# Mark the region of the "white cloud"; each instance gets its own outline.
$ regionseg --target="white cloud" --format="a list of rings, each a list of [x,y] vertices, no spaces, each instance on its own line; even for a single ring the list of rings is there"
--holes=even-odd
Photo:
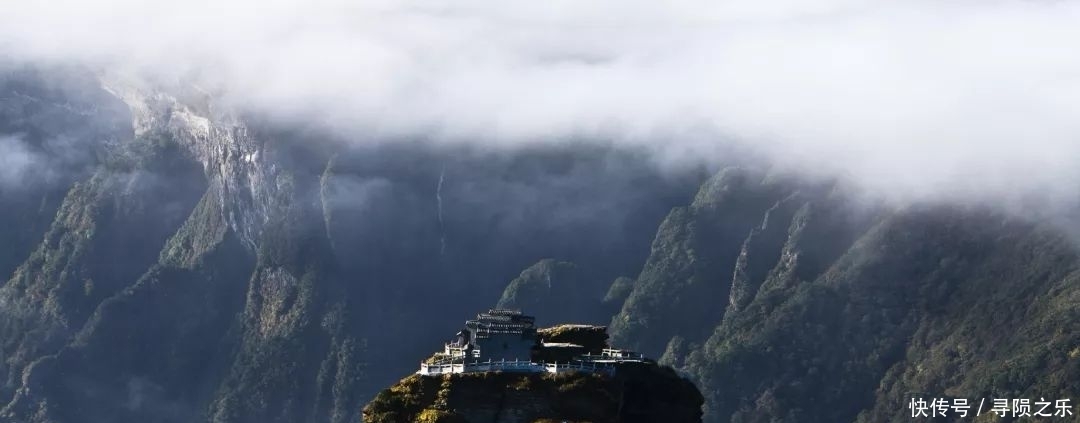
[[[733,139],[814,172],[848,174],[858,183],[902,196],[998,197],[1019,198],[1034,195],[1072,202],[1080,187],[1080,172],[1073,162],[1080,154],[1080,1],[959,0],[862,1],[858,0],[595,1],[561,0],[526,2],[486,0],[406,1],[227,1],[56,0],[8,4],[0,18],[0,50],[15,60],[70,60],[148,70],[159,75],[193,75],[222,84],[235,101],[286,117],[318,118],[365,134],[364,138],[403,135],[517,145],[575,136],[597,136],[682,152],[708,151],[710,144]]]
[[[0,135],[0,190],[7,189],[17,189],[26,184],[28,176],[34,176],[36,172],[45,173],[45,168],[38,166],[42,161],[38,155],[29,150],[21,138],[12,136]]]

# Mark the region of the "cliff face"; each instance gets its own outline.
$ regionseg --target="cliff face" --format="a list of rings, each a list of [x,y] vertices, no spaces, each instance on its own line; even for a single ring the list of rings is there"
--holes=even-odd
[[[364,421],[370,423],[422,422],[461,423],[477,422],[518,423],[552,422],[609,423],[701,422],[703,398],[695,386],[672,369],[638,357],[622,359],[607,356],[608,363],[591,363],[598,371],[565,371],[567,362],[590,367],[582,356],[588,354],[599,356],[610,346],[605,327],[579,324],[565,324],[538,330],[530,361],[534,363],[562,363],[564,371],[558,373],[495,371],[434,375],[412,375],[378,394],[363,410]]]
[[[412,369],[456,324],[443,319],[499,304],[527,308],[548,319],[610,325],[612,343],[646,353],[690,376],[706,399],[705,421],[906,422],[902,404],[908,391],[960,398],[1076,398],[1080,390],[1080,249],[1060,228],[975,207],[899,207],[864,202],[839,186],[733,167],[706,179],[700,172],[662,173],[641,154],[586,144],[498,151],[404,143],[367,144],[292,123],[284,127],[230,110],[194,86],[155,86],[68,69],[3,69],[0,87],[0,423],[254,422],[355,422],[374,395]],[[562,410],[558,383],[541,379],[549,409]]]
[[[836,187],[810,185],[759,172],[729,168],[705,184],[691,205],[674,209],[658,229],[651,253],[611,327],[613,343],[663,357],[660,361],[689,374],[706,396],[706,422],[858,422],[911,421],[905,405],[912,393],[951,398],[1074,398],[1080,393],[1077,326],[1080,258],[1075,242],[1047,223],[1027,221],[976,207],[925,206],[898,208],[855,202]]]
[[[6,164],[15,156],[19,166],[0,168],[0,338],[0,423],[181,422],[356,422],[363,405],[379,390],[416,366],[413,358],[432,348],[426,341],[450,329],[433,322],[426,310],[437,308],[460,314],[493,304],[503,284],[540,257],[558,255],[590,263],[606,279],[633,269],[647,250],[649,228],[692,187],[692,179],[674,180],[651,173],[641,157],[601,148],[542,149],[509,153],[437,148],[425,145],[355,143],[297,125],[283,127],[228,109],[202,90],[182,83],[159,85],[68,69],[6,69],[0,77],[0,149]],[[590,211],[620,209],[618,218],[602,218]],[[598,201],[566,202],[565,198],[590,198]],[[402,340],[404,330],[418,336]]]
[[[578,372],[558,374],[481,373],[432,376],[410,376],[378,394],[363,410],[364,421],[368,423],[474,423],[489,422],[512,423],[561,422],[626,423],[650,423],[661,422],[682,423],[701,422],[702,396],[693,385],[668,368],[643,363],[622,365],[614,376]]]

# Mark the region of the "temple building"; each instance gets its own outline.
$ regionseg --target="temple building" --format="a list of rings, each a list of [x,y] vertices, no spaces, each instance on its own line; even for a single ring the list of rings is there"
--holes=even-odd
[[[619,365],[630,363],[643,363],[648,360],[640,354],[608,348],[606,328],[599,326],[566,324],[539,330],[535,327],[535,318],[514,310],[493,309],[477,315],[476,319],[466,321],[465,328],[458,332],[454,340],[446,344],[443,352],[436,353],[420,365],[419,375],[437,375],[459,373],[494,372],[538,372],[557,373],[579,371],[613,374]]]
[[[463,358],[470,361],[505,360],[529,360],[533,350],[538,344],[537,331],[534,317],[525,315],[519,311],[494,309],[477,315],[476,319],[467,321],[464,329],[460,331],[454,341],[446,345],[445,353],[453,358]]]

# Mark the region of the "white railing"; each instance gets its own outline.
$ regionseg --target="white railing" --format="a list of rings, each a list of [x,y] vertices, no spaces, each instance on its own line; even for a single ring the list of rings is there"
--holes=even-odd
[[[583,361],[616,362],[640,362],[646,360],[644,354],[618,350],[610,350],[606,349],[600,354],[585,354],[580,356]]]
[[[433,375],[463,373],[503,371],[510,372],[545,373],[561,373],[575,371],[581,371],[599,373],[614,373],[615,367],[606,363],[584,362],[560,363],[536,363],[525,361],[494,361],[490,360],[486,362],[442,364],[432,364],[422,363],[420,369],[416,374],[425,375]]]
[[[644,354],[625,350],[607,348],[602,350],[600,356],[608,358],[612,358],[633,361],[642,361],[645,359]]]

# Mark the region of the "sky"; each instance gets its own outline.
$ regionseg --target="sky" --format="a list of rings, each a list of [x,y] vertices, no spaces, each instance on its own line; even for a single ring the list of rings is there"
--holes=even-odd
[[[1004,0],[724,0],[625,1],[603,0],[492,1],[202,0],[57,0],[9,2],[0,16],[0,58],[10,62],[77,63],[105,69],[194,82],[240,106],[282,118],[321,122],[350,132],[357,140],[403,137],[508,146],[576,139],[597,139],[649,148],[671,157],[707,160],[717,144],[733,143],[758,151],[784,166],[817,175],[840,176],[861,187],[906,199],[967,199],[996,201],[1020,208],[1048,202],[1074,205],[1080,182],[1080,62],[1080,1]]]

